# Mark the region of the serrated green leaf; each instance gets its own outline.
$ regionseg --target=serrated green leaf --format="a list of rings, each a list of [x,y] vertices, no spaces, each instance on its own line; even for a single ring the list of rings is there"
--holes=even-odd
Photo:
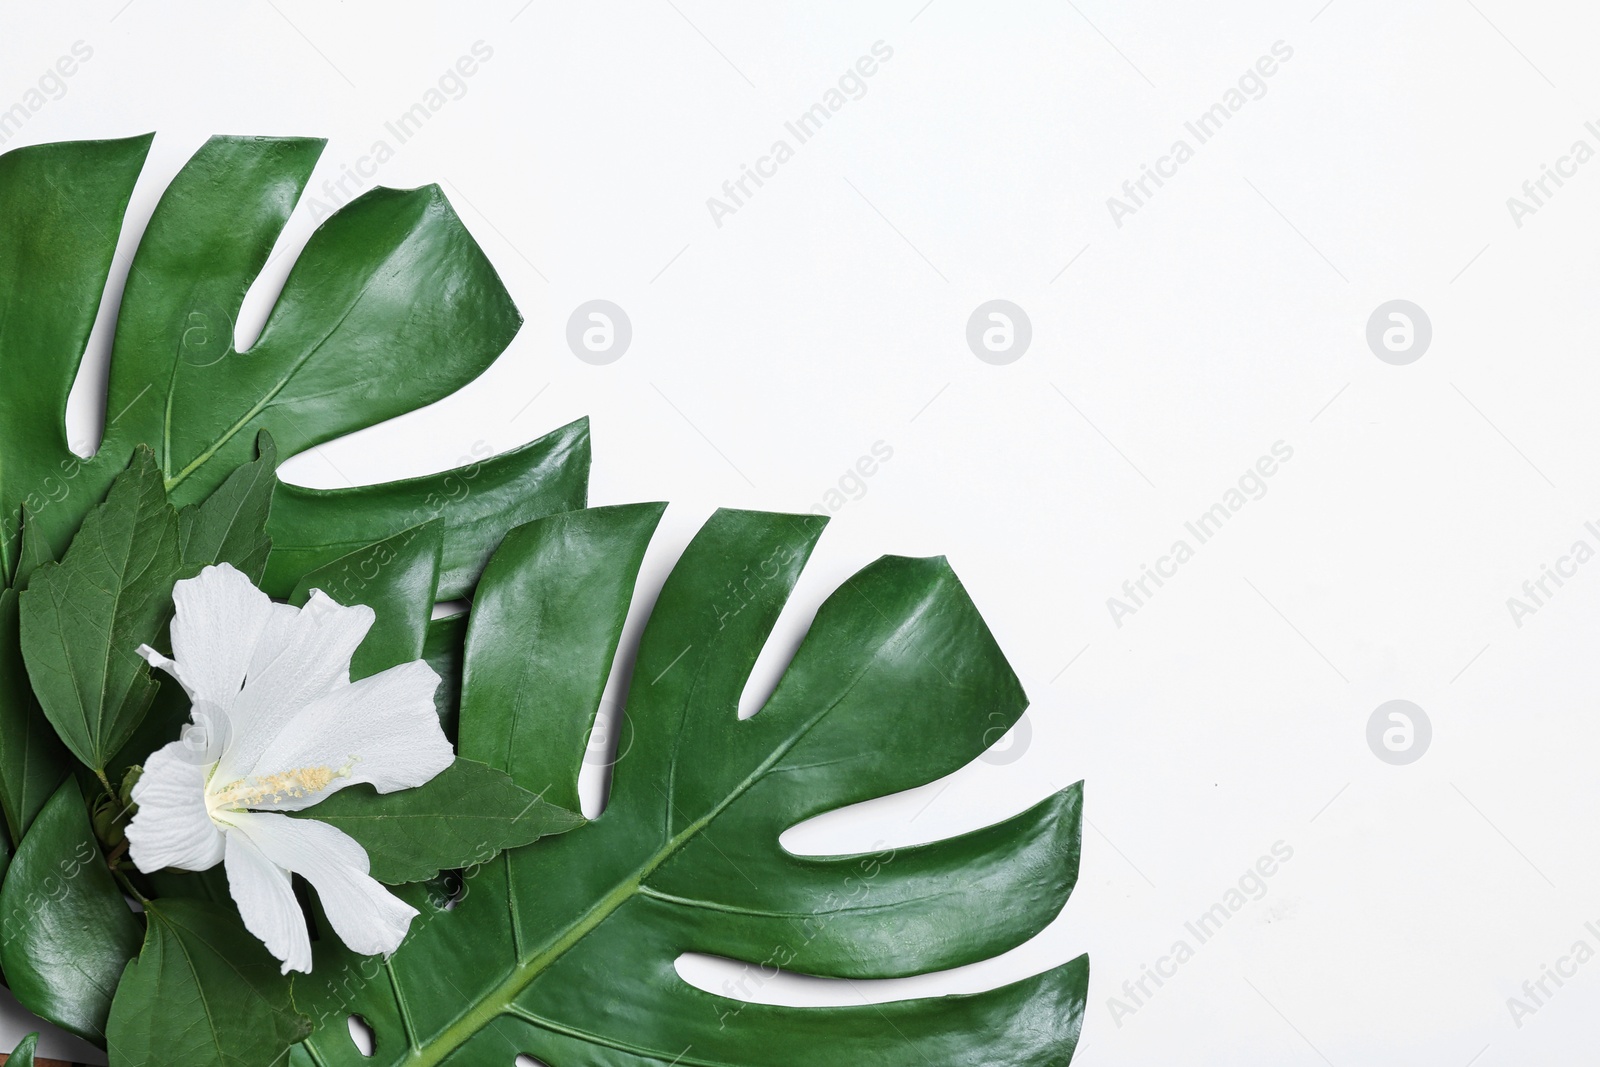
[[[552,1064],[593,1063],[629,1067],[685,1062],[722,1067],[787,1067],[1065,1064],[1073,1055],[1087,991],[1086,957],[982,994],[844,1007],[785,1007],[708,994],[679,978],[673,963],[685,951],[743,960],[755,973],[783,969],[830,978],[891,978],[971,964],[1018,946],[1055,918],[1077,878],[1081,791],[1076,785],[997,825],[956,838],[864,856],[794,856],[778,843],[784,830],[821,813],[926,783],[966,765],[1022,713],[1027,699],[982,619],[944,559],[883,558],[852,577],[824,603],[768,702],[748,721],[736,714],[749,674],[823,526],[819,518],[720,511],[701,529],[661,589],[631,665],[624,738],[606,811],[583,827],[485,864],[452,909],[408,889],[422,916],[397,954],[351,989],[312,976],[304,995],[335,1021],[307,1041],[320,1067],[500,1063],[520,1052]],[[584,755],[571,744],[575,719],[592,720],[622,623],[607,598],[522,599],[574,572],[630,587],[634,578],[606,528],[563,515],[542,521],[563,535],[510,537],[487,569],[471,617],[461,753],[506,769],[524,789],[564,789]],[[342,1030],[343,1011],[360,1012],[377,1031],[376,1056],[361,1059]],[[342,975],[360,964],[336,946],[319,943],[316,968]],[[474,665],[494,663],[495,678],[481,682]]]
[[[273,490],[276,484],[276,448],[268,431],[261,430],[256,441],[257,458],[233,471],[216,491],[201,504],[186,506],[179,514],[181,555],[187,568],[193,572],[205,565],[229,563],[259,584],[271,547],[271,541],[266,532]]]
[[[44,714],[28,680],[20,643],[18,598],[15,590],[0,590],[0,807],[11,842],[19,841],[43,805],[71,772],[71,758]]]
[[[368,852],[372,877],[392,885],[421,881],[442,871],[487,863],[505,849],[526,845],[542,837],[563,833],[583,824],[583,817],[547,802],[515,783],[508,774],[476,761],[458,758],[451,767],[420,787],[381,796],[369,784],[349,787],[297,815],[334,825],[356,839]]]
[[[443,526],[436,519],[357,550],[303,576],[289,599],[293,605],[304,606],[313,589],[319,589],[338,603],[348,606],[359,604],[371,607],[376,614],[374,624],[351,661],[351,680],[358,680],[396,665],[422,658],[428,624],[436,598],[443,544]]]
[[[103,1047],[106,1021],[113,995],[126,963],[137,953],[142,934],[140,919],[132,913],[104,861],[92,833],[84,800],[75,780],[69,778],[49,800],[20,844],[0,892],[0,961],[13,994],[27,1009],[61,1027]]]
[[[114,482],[105,502],[91,512],[60,563],[41,566],[20,596],[21,644],[30,679],[47,719],[80,762],[100,773],[136,729],[157,689],[146,663],[135,653],[138,645],[156,640],[173,613],[172,587],[182,572],[176,511],[168,503],[153,453],[141,446],[128,470]]]
[[[19,1042],[5,1062],[7,1067],[33,1067],[39,1035],[38,1031],[27,1035]]]
[[[359,548],[436,517],[444,521],[444,556],[437,596],[444,601],[470,594],[490,554],[511,527],[551,514],[585,507],[590,460],[589,422],[585,417],[514,450],[440,473],[378,485],[328,490],[311,489],[279,482],[269,526],[274,546],[262,587],[274,596],[287,596],[302,575]]]
[[[310,1020],[294,1011],[288,979],[280,974],[278,963],[243,926],[233,909],[196,900],[165,900],[148,905],[148,928],[136,961],[130,964],[116,992],[107,1029],[107,1043],[116,1067],[265,1067],[286,1062],[289,1047],[309,1030]]]

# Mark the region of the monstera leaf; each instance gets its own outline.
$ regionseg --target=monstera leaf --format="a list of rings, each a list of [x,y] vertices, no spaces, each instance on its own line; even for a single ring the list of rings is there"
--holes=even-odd
[[[783,830],[820,813],[926,783],[966,764],[1023,711],[1027,698],[973,604],[944,560],[885,557],[852,577],[824,603],[770,700],[747,721],[736,713],[748,676],[824,525],[818,517],[720,511],[698,533],[664,584],[631,663],[625,723],[608,808],[589,824],[469,870],[455,893],[410,891],[423,915],[390,961],[363,960],[324,940],[311,975],[296,979],[295,1002],[322,1023],[293,1059],[306,1067],[507,1064],[521,1053],[557,1067],[644,1065],[1065,1065],[1075,1048],[1089,977],[1086,957],[988,993],[869,1005],[809,1008],[762,1005],[704,992],[679,978],[673,961],[689,951],[744,961],[755,981],[781,970],[853,980],[919,974],[987,959],[1032,937],[1059,912],[1077,877],[1082,792],[1075,786],[1000,824],[957,838],[861,856],[799,856],[779,845]],[[461,754],[507,771],[518,785],[575,808],[578,775],[659,504],[566,512],[511,532],[486,568],[468,621],[460,727]],[[359,1014],[376,1037],[370,1059],[351,1042],[345,1019]]]
[[[162,195],[132,257],[114,334],[104,440],[92,460],[79,460],[67,446],[63,413],[114,259],[125,211],[152,139],[148,137],[32,146],[0,155],[0,410],[0,579],[18,570],[20,510],[26,503],[43,551],[57,559],[89,507],[100,501],[139,443],[153,448],[170,498],[179,508],[205,500],[234,470],[256,458],[258,431],[269,430],[280,458],[439,400],[479,376],[514,337],[522,320],[498,276],[437,187],[370,190],[323,223],[301,251],[258,340],[242,353],[234,345],[234,326],[246,292],[264,266],[324,147],[322,140],[214,137],[183,167]],[[446,596],[468,589],[488,551],[511,524],[583,504],[588,470],[587,424],[580,423],[500,458],[478,457],[462,470],[385,486],[320,493],[280,486],[271,533],[291,549],[290,561],[268,566],[285,596],[301,574],[359,547],[437,517],[445,518]]]

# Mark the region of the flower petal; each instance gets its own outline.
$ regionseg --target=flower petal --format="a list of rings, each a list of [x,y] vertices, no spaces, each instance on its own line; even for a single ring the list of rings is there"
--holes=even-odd
[[[292,635],[296,628],[301,609],[288,604],[273,602],[272,612],[259,640],[247,673],[247,678],[257,676],[288,647]]]
[[[177,681],[192,701],[195,697],[195,692],[185,681],[182,676],[177,663],[147,644],[141,644],[135,650],[138,655],[146,660],[152,668],[160,669]]]
[[[305,877],[317,892],[327,918],[342,941],[355,952],[368,955],[393,953],[399,946],[417,912],[368,875],[370,864],[364,848],[342,831],[325,823],[273,813],[237,812],[227,816],[234,828],[229,834],[243,833],[269,862]]]
[[[223,836],[206,811],[205,793],[208,765],[200,760],[192,746],[177,740],[156,751],[145,762],[143,774],[133,788],[132,797],[139,809],[126,830],[130,856],[137,867],[147,873],[170,866],[200,872],[223,860]]]
[[[225,866],[230,892],[237,905],[246,928],[263,943],[272,954],[283,962],[281,972],[286,974],[291,970],[310,972],[312,968],[311,947],[306,919],[294,894],[289,872],[268,859],[245,832],[235,830],[225,833],[226,845]]]
[[[197,577],[177,582],[173,591],[175,614],[170,630],[178,677],[193,699],[211,701],[226,710],[242,688],[258,642],[272,613],[272,601],[242,573],[227,563],[203,568]],[[154,665],[166,668],[167,664],[150,660]]]
[[[372,609],[365,606],[343,607],[319,591],[314,591],[306,605],[291,618],[283,611],[275,611],[264,627],[263,648],[250,665],[250,674],[231,712],[232,735],[217,772],[224,783],[245,777],[291,718],[317,699],[349,685],[349,661],[375,620]]]
[[[306,809],[340,788],[359,783],[371,783],[381,794],[422,785],[453,764],[454,752],[439,723],[433,696],[440,679],[426,661],[408,662],[351,684],[318,700],[288,722],[248,773],[254,780],[325,770],[331,779],[322,789],[298,797],[285,795],[276,803],[251,803],[251,807],[283,811]]]

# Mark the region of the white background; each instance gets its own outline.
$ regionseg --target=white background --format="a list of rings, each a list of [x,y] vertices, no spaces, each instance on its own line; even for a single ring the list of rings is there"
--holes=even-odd
[[[948,554],[1029,689],[1028,726],[950,780],[791,833],[794,847],[846,851],[944,836],[1006,816],[1081,778],[1088,780],[1082,880],[1058,922],[1015,953],[960,971],[894,983],[771,982],[758,998],[842,1002],[988,987],[1090,952],[1094,971],[1080,1064],[1491,1065],[1579,1062],[1600,1006],[1600,962],[1590,962],[1517,1025],[1506,1002],[1599,924],[1594,640],[1600,633],[1600,563],[1585,567],[1519,627],[1505,603],[1600,519],[1596,352],[1600,160],[1584,166],[1518,227],[1506,203],[1600,119],[1599,15],[1588,5],[1485,0],[1284,2],[732,4],[703,0],[415,5],[114,2],[8,6],[0,17],[0,109],[20,99],[79,40],[94,56],[6,145],[159,131],[123,240],[130,250],[162,186],[209,133],[317,134],[331,139],[310,195],[358,161],[479,40],[494,55],[366,185],[441,182],[528,316],[520,337],[484,377],[447,402],[293,460],[285,475],[317,486],[359,483],[450,466],[480,442],[502,451],[587,413],[595,422],[594,502],[673,501],[644,578],[653,587],[713,506],[808,511],[880,440],[894,454],[835,515],[760,675],[769,680],[822,596],[879,553]],[[894,50],[866,87],[719,228],[706,204],[880,40]],[[1294,456],[1145,606],[1116,625],[1106,605],[1279,440]],[[1119,228],[1106,201],[1157,159],[1277,41],[1294,50],[1254,99]],[[1294,857],[1151,998],[1123,992],[1280,840]],[[1032,318],[1032,347],[1006,367],[983,363],[966,347],[966,319],[991,298],[1014,300]],[[1400,697],[1426,709],[1434,741],[1417,763],[1391,767],[1368,749],[1365,724],[1379,703]],[[567,350],[567,316],[594,297],[625,307],[635,336],[620,361],[593,367]],[[1434,340],[1413,365],[1381,363],[1364,339],[1372,310],[1397,297],[1426,309]],[[252,304],[245,340],[315,220],[305,204]],[[74,432],[93,438],[105,353],[97,340],[73,407]],[[691,960],[683,971],[718,992],[725,974]]]

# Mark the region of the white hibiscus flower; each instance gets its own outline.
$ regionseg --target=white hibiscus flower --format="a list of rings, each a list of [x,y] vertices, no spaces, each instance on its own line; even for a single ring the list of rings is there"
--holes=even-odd
[[[230,890],[246,926],[289,970],[310,971],[312,960],[307,922],[291,889],[290,872],[303,876],[317,892],[334,931],[354,952],[392,954],[417,912],[369,876],[369,856],[354,839],[331,825],[282,813],[307,809],[342,787],[370,782],[381,794],[422,785],[451,765],[455,756],[439,725],[432,698],[440,678],[425,661],[409,662],[353,683],[349,679],[350,659],[375,619],[368,606],[343,607],[317,590],[302,609],[273,602],[239,571],[224,563],[175,585],[172,660],[143,645],[139,654],[174,676],[191,697],[193,723],[182,738],[151,754],[131,795],[139,809],[127,830],[131,859],[142,872],[171,867],[200,872],[224,862]]]

